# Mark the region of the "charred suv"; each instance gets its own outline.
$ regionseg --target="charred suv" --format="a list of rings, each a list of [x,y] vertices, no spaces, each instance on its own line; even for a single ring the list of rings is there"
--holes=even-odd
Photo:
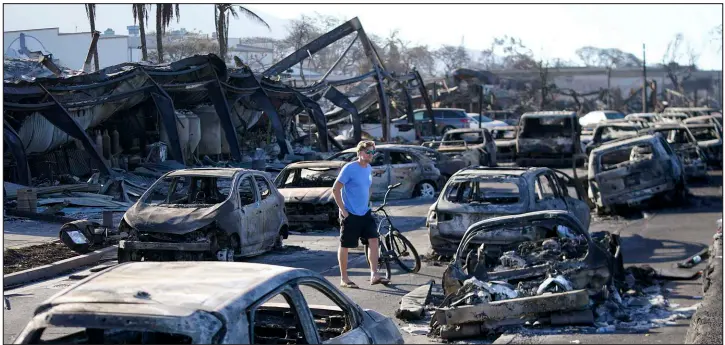
[[[697,142],[688,128],[680,124],[668,123],[666,124],[658,124],[652,127],[642,130],[641,133],[650,134],[660,133],[667,141],[680,159],[684,169],[686,178],[704,178],[707,174],[707,170],[706,157],[702,149],[698,147]]]
[[[602,212],[616,205],[633,205],[653,198],[657,196],[666,195],[673,199],[684,199],[687,193],[682,163],[672,148],[660,134],[643,136],[612,142],[593,150],[590,156],[588,176],[589,180],[589,198],[594,201],[598,212]]]
[[[577,166],[583,163],[583,159],[579,160],[582,149],[580,141],[580,126],[575,112],[557,111],[549,111],[547,112],[538,112],[526,113],[521,116],[516,142],[516,161],[518,166],[542,166],[564,164],[570,165],[573,159],[577,159]]]
[[[466,162],[468,166],[497,166],[497,148],[495,142],[488,129],[484,128],[466,128],[464,129],[452,129],[446,132],[440,142],[426,142],[421,145],[425,147],[435,147],[440,152],[449,157],[462,160]]]
[[[119,242],[118,254],[119,262],[130,261],[215,260],[232,261],[236,258],[261,254],[281,244],[282,239],[287,237],[288,222],[284,212],[284,202],[282,196],[268,179],[265,173],[254,170],[227,168],[211,168],[207,169],[185,169],[169,172],[156,181],[124,215],[118,231],[127,234],[127,239]]]
[[[449,255],[454,252],[468,227],[479,221],[500,216],[544,210],[566,210],[573,213],[587,228],[590,222],[590,207],[583,199],[584,193],[571,178],[562,172],[548,168],[491,168],[480,167],[463,169],[451,177],[435,203],[430,207],[427,222],[431,245],[436,254]]]
[[[338,225],[338,208],[331,193],[340,169],[347,163],[342,161],[304,161],[290,164],[279,173],[275,180],[275,184],[279,191],[284,197],[286,213],[291,226],[312,225]]]

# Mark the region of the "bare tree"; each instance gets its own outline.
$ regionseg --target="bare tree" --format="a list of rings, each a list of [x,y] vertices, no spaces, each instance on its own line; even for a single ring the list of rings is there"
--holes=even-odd
[[[145,23],[149,22],[148,21],[148,14],[146,4],[139,4],[137,3],[132,5],[134,24],[138,21],[139,25],[140,36],[142,55],[142,61],[148,61],[148,55],[146,43]]]
[[[434,56],[440,60],[444,65],[447,71],[451,71],[455,69],[460,68],[467,66],[470,62],[470,57],[464,47],[462,46],[443,45],[442,47],[438,49],[434,52]]]
[[[710,32],[711,38],[711,42],[715,42],[717,49],[717,54],[721,54],[722,50],[722,46],[723,42],[722,37],[722,33],[723,25],[721,24],[713,28]]]
[[[180,20],[179,4],[156,4],[156,27],[157,49],[158,63],[164,63],[163,42],[163,36],[172,19],[175,17],[178,24],[179,18]]]
[[[494,38],[489,48],[484,50],[478,58],[478,63],[482,65],[484,69],[517,69],[526,70],[536,68],[536,62],[533,58],[533,52],[523,44],[522,40],[517,38],[505,35],[499,38]]]
[[[688,43],[684,41],[684,36],[679,32],[668,44],[666,51],[662,59],[662,64],[666,71],[668,77],[677,91],[684,93],[683,83],[692,77],[692,72],[696,70],[696,63],[699,57]],[[687,62],[683,65],[681,62],[684,57]]]
[[[296,51],[309,42],[320,36],[322,34],[319,29],[315,26],[315,22],[313,18],[303,14],[299,19],[292,20],[288,26],[288,34],[284,41],[284,42],[292,51]],[[307,84],[304,74],[304,62],[308,61],[308,66],[313,63],[313,59],[311,58],[300,61],[300,67],[299,69],[300,77],[305,85]]]
[[[242,6],[236,6],[236,9],[233,4],[215,4],[215,18],[217,38],[219,42],[219,52],[220,56],[225,62],[227,61],[228,41],[228,29],[230,16],[236,19],[240,18],[237,10],[253,21],[263,25],[271,30],[269,24],[256,14],[250,10]]]
[[[96,27],[95,23],[96,17],[96,4],[85,4],[86,13],[90,23],[91,36],[92,38],[96,31]],[[99,66],[98,51],[97,44],[93,53],[95,71],[99,71]]]
[[[621,51],[620,49],[612,48],[599,48],[590,46],[586,46],[576,50],[576,54],[583,63],[588,67],[618,68],[631,67],[642,67],[642,61],[633,54]]]

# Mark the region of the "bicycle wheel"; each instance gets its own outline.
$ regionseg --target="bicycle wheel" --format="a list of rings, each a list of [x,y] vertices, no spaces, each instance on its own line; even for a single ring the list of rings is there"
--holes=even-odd
[[[395,254],[395,259],[401,268],[407,272],[416,273],[421,269],[421,260],[417,251],[409,240],[396,230],[391,232],[386,238],[387,245]]]
[[[378,274],[381,274],[383,270],[385,274],[384,277],[389,280],[391,277],[390,260],[387,255],[383,254],[388,250],[383,242],[379,241],[378,269]],[[368,266],[370,266],[370,263],[368,251],[369,246],[365,243],[364,248],[366,260],[368,262]]]

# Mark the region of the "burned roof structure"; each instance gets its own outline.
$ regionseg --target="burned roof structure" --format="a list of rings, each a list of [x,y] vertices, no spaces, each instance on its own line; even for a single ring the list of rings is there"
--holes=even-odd
[[[211,103],[209,112],[219,124],[232,161],[242,162],[241,139],[265,115],[278,145],[280,159],[292,149],[287,143],[287,134],[297,132],[289,130],[294,114],[307,113],[317,129],[320,152],[330,151],[330,144],[338,149],[344,149],[328,131],[328,123],[336,118],[351,119],[355,141],[361,138],[360,109],[378,104],[385,139],[389,141],[390,109],[389,96],[399,90],[406,100],[405,111],[413,124],[411,91],[415,89],[422,94],[430,117],[433,113],[423,81],[415,69],[408,74],[399,76],[387,71],[357,18],[353,18],[302,47],[260,74],[253,73],[250,68],[242,63],[235,69],[228,69],[224,61],[213,54],[192,56],[175,62],[157,65],[126,63],[106,68],[96,72],[67,77],[36,78],[32,81],[4,81],[5,141],[15,161],[17,182],[28,185],[31,171],[27,155],[46,154],[76,141],[84,148],[77,151],[91,167],[84,167],[85,173],[97,168],[104,175],[113,175],[111,155],[105,145],[99,145],[100,133],[95,143],[86,132],[99,127],[108,132],[117,130],[125,135],[120,138],[123,153],[132,147],[143,156],[147,156],[147,146],[159,138],[167,144],[172,159],[185,165],[185,152],[178,128],[185,129],[179,109],[190,109]],[[339,63],[346,51],[318,82],[300,88],[281,83],[279,76],[288,69],[335,42],[354,33],[351,45],[360,40],[372,71],[348,79],[332,81],[325,80]],[[360,82],[371,77],[375,80],[375,92],[365,99],[366,104],[352,102],[338,87]],[[318,102],[324,98],[343,110],[336,115],[326,117]],[[66,170],[77,176],[85,175],[71,165],[66,163]]]

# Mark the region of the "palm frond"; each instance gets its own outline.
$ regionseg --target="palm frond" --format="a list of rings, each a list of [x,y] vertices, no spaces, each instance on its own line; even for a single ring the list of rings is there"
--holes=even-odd
[[[263,25],[269,29],[271,31],[270,25],[255,13],[248,9],[242,6],[237,6],[240,12],[242,12],[247,18],[251,19],[251,20]],[[237,18],[237,16],[234,17]]]

